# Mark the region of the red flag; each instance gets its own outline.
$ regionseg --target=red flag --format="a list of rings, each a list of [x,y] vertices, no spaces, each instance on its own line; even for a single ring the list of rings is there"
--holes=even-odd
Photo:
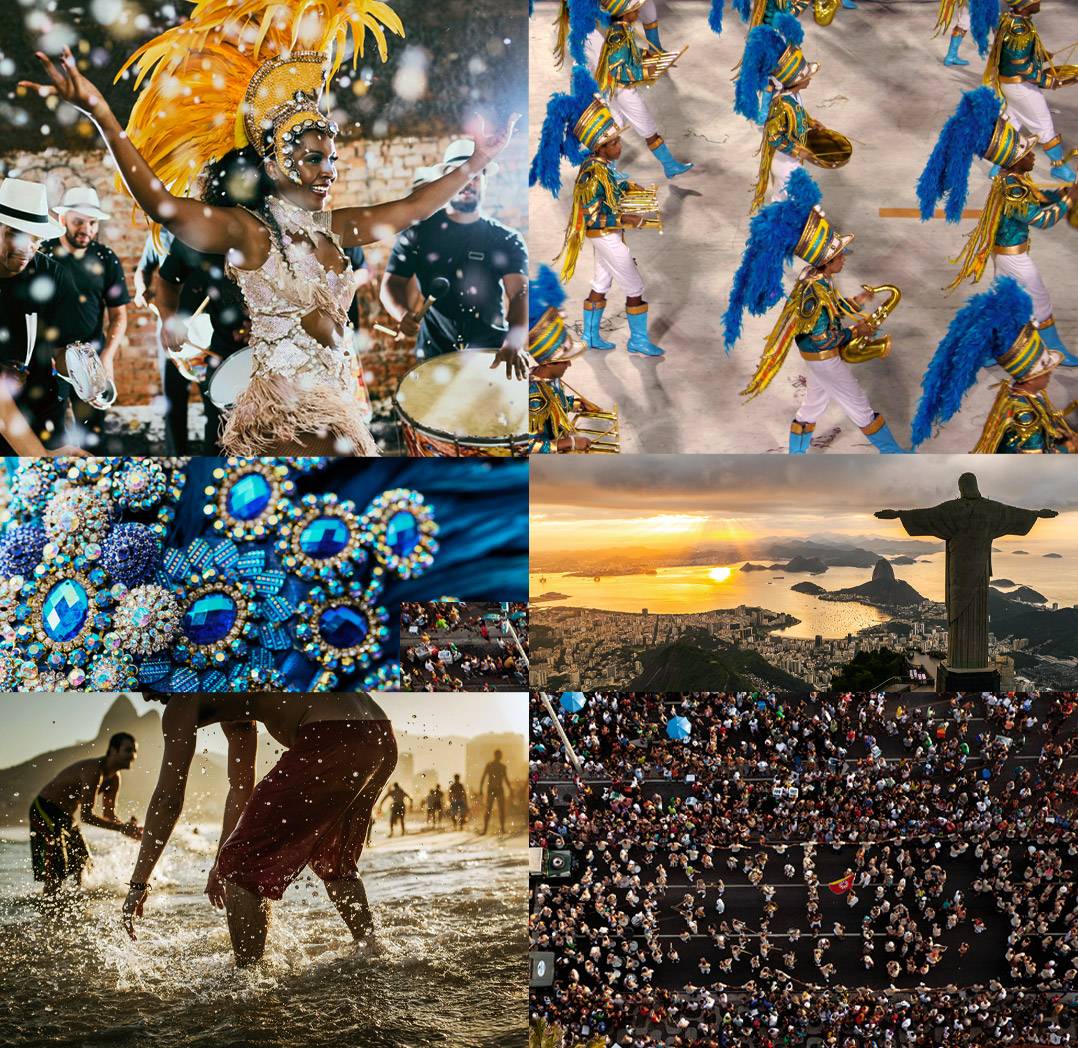
[[[852,873],[827,885],[832,893],[839,895],[845,894],[851,890],[854,884],[854,875]]]

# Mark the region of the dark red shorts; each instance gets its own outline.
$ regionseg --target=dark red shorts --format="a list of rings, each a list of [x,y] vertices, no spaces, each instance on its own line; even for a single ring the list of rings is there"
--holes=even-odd
[[[323,721],[302,726],[295,743],[256,786],[237,825],[218,856],[218,872],[223,879],[265,898],[278,899],[308,864],[324,882],[355,877],[375,801],[391,775],[397,760],[397,746],[389,720],[369,721]]]

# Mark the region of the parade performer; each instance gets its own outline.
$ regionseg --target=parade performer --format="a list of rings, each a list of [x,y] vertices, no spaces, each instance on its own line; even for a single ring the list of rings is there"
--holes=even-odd
[[[674,178],[690,170],[693,165],[675,159],[659,130],[656,122],[643,97],[642,89],[656,80],[666,70],[648,64],[649,52],[641,50],[633,26],[639,17],[643,0],[599,0],[601,10],[609,19],[609,25],[604,28],[600,18],[586,40],[585,49],[589,66],[609,108],[618,123],[630,126],[642,137],[662,167],[667,178]]]
[[[943,128],[917,186],[922,221],[932,218],[939,201],[946,197],[945,217],[955,224],[961,219],[968,193],[970,168],[976,156],[986,159],[998,170],[976,228],[968,235],[966,248],[958,258],[959,272],[948,288],[953,289],[967,279],[979,282],[991,256],[996,274],[1015,278],[1033,298],[1035,319],[1045,345],[1063,354],[1063,362],[1069,366],[1078,365],[1078,358],[1070,355],[1056,329],[1051,296],[1030,254],[1030,228],[1049,229],[1067,215],[1078,201],[1078,188],[1048,189],[1037,186],[1030,177],[1035,161],[1036,138],[1022,136],[1004,113],[1001,98],[985,86],[966,93]]]
[[[884,357],[890,352],[890,336],[872,340],[875,330],[901,297],[897,289],[886,285],[848,299],[837,291],[833,278],[844,267],[847,248],[854,237],[837,233],[819,207],[820,189],[807,173],[796,169],[789,178],[787,199],[770,204],[752,219],[748,243],[734,281],[729,306],[723,320],[727,352],[739,339],[744,310],[763,316],[782,296],[783,264],[797,256],[808,264],[799,276],[769,338],[753,378],[741,395],[751,398],[764,391],[781,368],[792,345],[796,343],[808,373],[807,393],[790,426],[789,453],[806,454],[819,419],[833,398],[881,453],[903,453],[881,414],[874,411],[849,364]],[[869,318],[861,309],[879,291],[888,290],[892,297]]]
[[[1061,134],[1057,133],[1044,92],[1078,82],[1078,66],[1056,66],[1040,38],[1032,16],[1041,10],[1040,0],[1004,0],[1008,9],[1001,13],[984,75],[984,84],[993,88],[1006,99],[1009,119],[1019,131],[1026,130],[1035,135],[1052,164],[1051,172],[1054,178],[1073,184],[1078,180],[1078,175],[1064,151]]]
[[[531,453],[572,452],[586,451],[593,439],[576,431],[571,415],[578,411],[601,411],[596,405],[566,390],[561,381],[573,358],[585,351],[586,347],[572,338],[560,309],[566,296],[558,277],[550,267],[541,264],[537,278],[529,282],[529,351],[537,366],[532,370],[529,385],[529,430],[534,438]]]
[[[616,279],[625,292],[630,335],[626,346],[630,352],[659,357],[664,351],[648,339],[648,305],[644,298],[644,280],[624,239],[624,229],[658,222],[645,214],[626,210],[630,196],[648,197],[650,192],[630,181],[612,165],[621,154],[621,130],[604,100],[594,94],[595,83],[586,70],[577,66],[573,74],[571,94],[557,93],[549,101],[538,148],[531,167],[530,182],[541,184],[557,198],[561,187],[560,160],[564,156],[579,167],[573,192],[571,213],[561,254],[561,279],[565,282],[572,278],[584,240],[591,240],[595,269],[590,292],[584,304],[584,343],[589,349],[612,350],[615,344],[600,337],[600,328],[608,293]]]
[[[378,454],[366,422],[369,412],[346,321],[357,280],[342,251],[392,235],[439,210],[506,145],[514,125],[478,143],[471,160],[391,203],[327,210],[324,205],[336,177],[335,126],[318,108],[322,93],[339,66],[350,34],[357,61],[369,32],[385,59],[387,30],[403,36],[399,16],[379,0],[198,0],[187,20],[141,47],[123,68],[136,67],[140,94],[125,132],[100,93],[81,73],[69,48],[57,64],[37,53],[51,83],[19,85],[71,102],[94,121],[110,149],[125,185],[147,216],[199,252],[226,255],[228,275],[240,286],[251,321],[252,376],[227,418],[221,445],[232,454]],[[237,155],[248,164],[249,179],[219,177],[226,167],[234,171]]]
[[[923,381],[923,394],[911,429],[915,448],[932,435],[933,427],[944,424],[958,412],[967,393],[974,386],[981,368],[994,361],[1009,377],[1002,383],[973,453],[1039,454],[1078,453],[1078,435],[1065,418],[1078,404],[1072,405],[1065,411],[1057,410],[1045,392],[1054,370],[1062,361],[1061,354],[1045,345],[1036,324],[1032,322],[1033,300],[1013,278],[1000,276],[988,291],[974,297],[958,312],[930,362]]]
[[[785,188],[790,174],[807,160],[815,165],[831,168],[845,166],[852,154],[852,146],[845,137],[831,131],[810,116],[803,105],[800,93],[808,85],[820,66],[806,60],[800,48],[803,31],[797,20],[783,14],[774,26],[761,25],[751,29],[735,90],[735,110],[750,119],[760,118],[764,125],[758,176],[750,213],[754,213],[762,206],[769,184],[773,182],[772,200],[785,200]]]

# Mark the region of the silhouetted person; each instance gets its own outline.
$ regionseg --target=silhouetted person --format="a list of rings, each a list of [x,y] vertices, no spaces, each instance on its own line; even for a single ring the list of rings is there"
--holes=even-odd
[[[500,833],[505,834],[506,791],[512,790],[508,779],[506,766],[502,761],[502,750],[494,751],[494,759],[485,766],[478,790],[482,795],[486,783],[484,826],[481,833],[486,834],[495,801],[499,805]]]
[[[387,798],[391,800],[390,823],[390,829],[389,836],[392,837],[395,825],[399,821],[402,835],[406,834],[405,823],[405,798],[411,801],[411,797],[400,787],[399,783],[394,782],[392,786],[379,803],[378,810],[379,815]]]

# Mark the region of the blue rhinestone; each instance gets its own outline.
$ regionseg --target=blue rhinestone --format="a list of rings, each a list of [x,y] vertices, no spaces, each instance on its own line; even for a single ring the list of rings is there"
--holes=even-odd
[[[259,517],[269,504],[271,496],[271,489],[269,483],[261,474],[252,473],[244,476],[230,487],[227,497],[227,508],[231,516],[241,521],[250,521]]]
[[[320,635],[335,648],[344,649],[355,647],[361,644],[368,634],[369,626],[365,615],[357,609],[346,605],[328,608],[320,615],[318,626]]]
[[[188,608],[183,617],[183,631],[195,643],[201,645],[213,643],[225,638],[236,622],[238,611],[235,601],[225,593],[211,592],[201,596]]]
[[[308,524],[301,533],[299,541],[300,547],[308,556],[317,559],[324,559],[338,554],[347,546],[349,539],[349,531],[344,522],[336,517],[320,517]]]
[[[386,541],[394,554],[399,557],[404,557],[411,553],[419,542],[420,534],[418,524],[413,514],[405,510],[400,510],[391,517],[386,528]]]
[[[90,603],[87,593],[81,584],[71,579],[66,579],[54,585],[47,595],[42,606],[43,627],[47,636],[55,642],[67,642],[77,637],[84,625],[88,616]]]

